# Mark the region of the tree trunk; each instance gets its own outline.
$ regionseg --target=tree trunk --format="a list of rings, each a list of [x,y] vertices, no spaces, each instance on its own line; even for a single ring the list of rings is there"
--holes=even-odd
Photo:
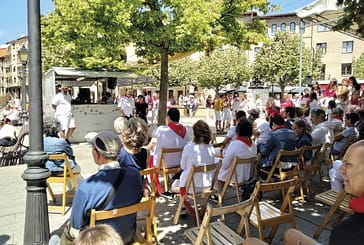
[[[166,112],[167,99],[168,87],[168,46],[163,46],[165,47],[161,47],[161,73],[160,75],[161,79],[160,83],[159,100],[158,123],[158,127],[159,125],[163,125],[165,124]]]

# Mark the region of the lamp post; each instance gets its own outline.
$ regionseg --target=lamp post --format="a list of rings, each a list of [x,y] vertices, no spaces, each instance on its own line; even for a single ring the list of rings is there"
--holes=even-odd
[[[25,72],[28,59],[28,49],[24,46],[26,45],[22,45],[22,46],[18,51],[18,55],[19,59],[22,64],[22,85],[21,89],[22,103],[22,122],[24,126],[24,124],[27,118],[26,107],[26,72]]]
[[[49,221],[47,204],[46,181],[50,174],[49,170],[45,167],[45,163],[49,156],[43,151],[43,130],[42,91],[41,68],[41,50],[40,27],[40,0],[27,0],[29,52],[29,101],[30,105],[29,118],[29,150],[24,157],[24,161],[27,165],[27,169],[23,173],[22,177],[26,182],[26,190],[27,192],[26,201],[24,235],[24,245],[44,244],[48,244],[49,236]]]

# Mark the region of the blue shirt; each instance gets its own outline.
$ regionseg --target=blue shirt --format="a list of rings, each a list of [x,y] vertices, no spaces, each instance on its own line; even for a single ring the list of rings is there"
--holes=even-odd
[[[48,136],[44,137],[44,151],[48,154],[58,154],[65,153],[67,154],[71,169],[72,168],[74,168],[75,164],[74,158],[73,151],[69,143],[63,138],[53,137]],[[59,160],[53,161],[48,160],[46,163],[46,167],[52,172],[59,171],[63,171],[64,162],[63,160]]]
[[[72,227],[81,230],[89,225],[91,209],[100,207],[106,199],[113,185],[118,177],[120,172],[120,168],[114,169],[101,169],[95,174],[81,182],[79,185],[73,200],[73,206],[70,221]],[[142,180],[139,171],[134,167],[126,166],[126,171],[124,177],[110,202],[106,205],[105,210],[110,210],[131,205],[140,202],[143,193]],[[125,244],[129,244],[133,239],[136,228],[136,214],[132,214],[120,217],[99,222],[96,224],[105,223],[111,225],[121,236]]]

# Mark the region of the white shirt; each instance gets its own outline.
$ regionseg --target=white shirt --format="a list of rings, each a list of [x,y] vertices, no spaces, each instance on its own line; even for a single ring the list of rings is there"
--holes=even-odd
[[[154,166],[159,166],[160,154],[162,148],[182,148],[186,145],[189,138],[187,130],[184,138],[183,138],[176,134],[172,129],[165,125],[162,125],[155,129],[152,134],[152,137],[156,138],[157,140],[153,150],[151,154],[154,156],[153,159]],[[168,153],[164,155],[165,163],[167,168],[175,167],[180,165],[180,161],[181,157],[180,153]]]
[[[62,92],[59,92],[54,98],[52,102],[52,104],[56,106],[56,109],[55,116],[61,115],[62,116],[71,116],[71,96]]]
[[[215,163],[214,150],[213,146],[210,144],[200,144],[190,143],[184,147],[180,163],[180,166],[183,171],[180,177],[180,181],[179,183],[180,187],[184,187],[193,165],[198,166],[208,165],[214,163]],[[212,182],[214,174],[214,172],[212,171],[207,173],[198,173],[194,175],[194,181],[197,192],[201,192],[203,189],[211,187]]]
[[[259,136],[257,137],[256,141],[257,145],[259,143],[266,143],[269,137],[269,133],[271,132],[271,129],[269,124],[270,123],[265,120],[264,122],[257,125],[257,131],[259,132]]]
[[[0,139],[4,138],[8,138],[15,139],[16,132],[16,128],[12,125],[8,124],[4,124],[2,128],[1,126],[0,133]]]
[[[133,111],[135,107],[135,105],[134,101],[132,97],[128,97],[125,96],[121,97],[118,103],[118,107],[121,108],[124,114],[123,116],[125,116],[129,117],[133,115]]]
[[[230,170],[234,157],[244,158],[248,158],[255,157],[257,154],[257,149],[255,144],[254,142],[250,148],[246,144],[239,140],[234,140],[236,141],[231,142],[228,147],[225,153],[220,171],[218,175],[218,180],[222,181],[226,181],[226,179]],[[240,183],[244,181],[249,179],[251,171],[251,167],[248,163],[243,165],[237,166],[236,170],[238,178],[238,182]]]
[[[313,139],[312,144],[313,145],[329,143],[333,143],[333,133],[331,129],[329,129],[328,124],[327,126],[326,122],[322,122],[315,127],[311,134]]]
[[[241,98],[239,97],[235,98],[234,97],[232,104],[232,109],[235,113],[236,112],[240,110]]]

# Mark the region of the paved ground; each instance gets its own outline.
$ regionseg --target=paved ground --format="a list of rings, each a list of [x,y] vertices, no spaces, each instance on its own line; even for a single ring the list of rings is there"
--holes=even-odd
[[[24,225],[26,192],[25,191],[25,182],[20,178],[26,167],[24,164],[19,166],[1,167],[0,170],[0,232],[0,245],[5,244],[15,244],[19,245],[23,244]],[[184,236],[183,231],[187,228],[192,227],[196,225],[194,219],[190,216],[184,219],[180,219],[179,225],[173,225],[172,222],[176,208],[176,201],[168,202],[162,198],[158,198],[157,202],[158,230],[158,237],[161,244],[190,244],[189,240]],[[328,212],[328,208],[312,200],[304,204],[299,203],[295,203],[295,209],[297,228],[303,231],[307,234],[312,235],[317,228],[324,215]],[[93,162],[91,154],[91,149],[89,145],[85,143],[81,143],[73,146],[77,161],[81,167],[85,177],[93,173],[97,170],[96,166]],[[71,213],[68,211],[65,216],[57,213],[49,213],[50,232],[60,234]],[[284,225],[279,228],[274,240],[271,244],[283,244],[282,240],[283,232],[290,226]],[[320,242],[327,245],[331,227],[324,230],[320,237]],[[181,118],[182,123],[191,126],[198,118]],[[233,227],[237,222],[237,217],[233,215],[227,218],[227,223]],[[257,236],[257,229],[251,228],[252,235]],[[221,136],[218,141],[222,140]]]

